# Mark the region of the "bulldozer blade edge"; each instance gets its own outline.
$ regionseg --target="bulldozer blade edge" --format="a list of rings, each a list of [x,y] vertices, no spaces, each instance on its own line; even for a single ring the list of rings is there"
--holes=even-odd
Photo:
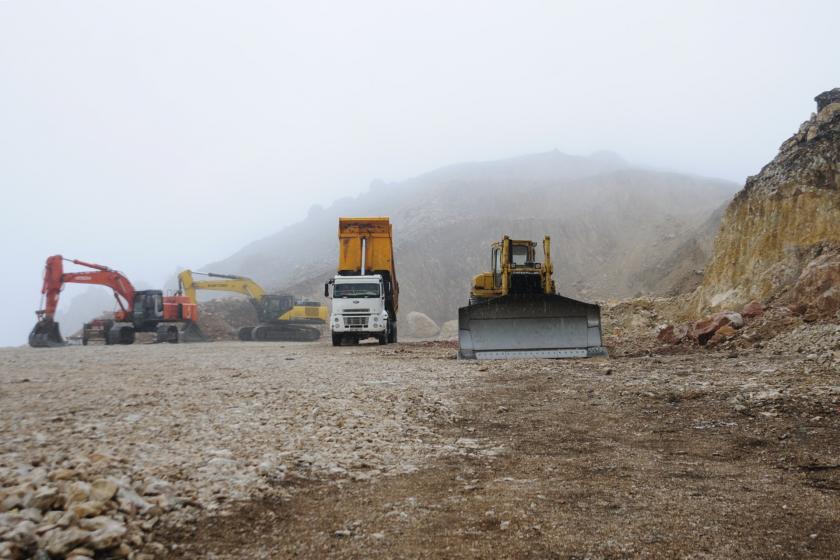
[[[527,294],[512,294],[482,301],[459,309],[459,359],[577,358],[582,358],[608,355],[602,344],[600,310],[597,305],[557,295]]]

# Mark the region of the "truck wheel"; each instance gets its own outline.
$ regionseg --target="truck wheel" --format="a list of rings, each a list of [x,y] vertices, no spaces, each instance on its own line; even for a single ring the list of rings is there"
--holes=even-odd
[[[396,322],[392,322],[394,323],[391,323],[391,327],[390,331],[388,335],[388,342],[393,343],[397,343],[398,339],[397,338],[397,326]]]
[[[332,333],[332,345],[335,346],[340,346],[342,342],[342,335],[339,333]]]
[[[389,335],[388,333],[385,333],[381,335],[377,337],[377,338],[379,345],[385,345],[388,343]]]

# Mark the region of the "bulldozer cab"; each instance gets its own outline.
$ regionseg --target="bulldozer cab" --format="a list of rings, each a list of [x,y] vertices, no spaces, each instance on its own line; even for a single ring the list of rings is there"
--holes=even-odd
[[[533,242],[527,241],[511,241],[510,256],[510,264],[514,267],[529,266],[533,266],[535,259],[535,252],[534,247],[537,245]]]

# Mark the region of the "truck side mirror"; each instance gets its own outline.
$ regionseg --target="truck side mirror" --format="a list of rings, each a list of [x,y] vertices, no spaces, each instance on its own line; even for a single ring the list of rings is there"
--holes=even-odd
[[[324,296],[327,298],[329,298],[329,283],[325,283],[324,288]]]

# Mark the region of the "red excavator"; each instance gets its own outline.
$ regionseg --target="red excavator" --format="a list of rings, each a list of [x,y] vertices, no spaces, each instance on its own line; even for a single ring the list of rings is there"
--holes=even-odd
[[[82,343],[86,344],[92,340],[102,340],[106,344],[130,344],[134,342],[136,332],[157,332],[157,342],[189,342],[205,340],[196,323],[198,318],[197,305],[185,296],[164,296],[161,290],[135,290],[131,282],[121,273],[107,267],[78,260],[65,259],[60,255],[49,256],[46,262],[42,292],[45,302],[44,308],[37,311],[38,321],[29,336],[29,344],[33,347],[53,347],[65,344],[54,316],[59,300],[60,293],[66,283],[97,284],[111,288],[120,309],[114,313],[114,319],[98,319],[84,325]],[[65,260],[94,270],[81,272],[64,272],[62,264]]]

